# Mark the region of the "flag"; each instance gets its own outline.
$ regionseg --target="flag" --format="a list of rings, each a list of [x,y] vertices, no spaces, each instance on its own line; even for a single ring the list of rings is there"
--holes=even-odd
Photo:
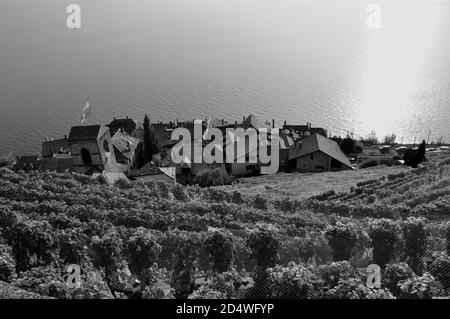
[[[211,118],[210,117],[207,121],[207,126],[205,131],[203,135],[203,140],[206,140],[208,133],[208,131],[210,127]]]
[[[87,120],[86,119],[90,113],[90,107],[89,100],[86,100],[86,102],[83,108],[82,113],[81,119],[81,123],[83,123]]]

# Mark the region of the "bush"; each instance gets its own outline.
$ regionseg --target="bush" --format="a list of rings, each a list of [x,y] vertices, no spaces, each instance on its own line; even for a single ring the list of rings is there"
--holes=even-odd
[[[189,237],[180,241],[176,253],[176,260],[172,276],[172,282],[171,286],[175,289],[175,299],[185,299],[194,291],[195,287],[194,273],[199,251],[199,242],[197,238]]]
[[[152,236],[151,232],[143,228],[138,228],[130,237],[127,242],[127,249],[126,249],[129,261],[130,270],[134,273],[141,277],[142,277],[143,273],[155,263],[162,248],[156,243],[156,239]]]
[[[438,253],[433,255],[433,260],[429,266],[429,271],[441,284],[445,290],[450,289],[450,258],[447,254],[443,253]]]
[[[118,233],[113,229],[100,238],[99,236],[94,236],[91,241],[90,248],[89,252],[93,260],[95,266],[99,268],[102,267],[106,269],[107,275],[111,274],[115,269],[116,264],[122,260],[122,252],[123,242]]]
[[[406,263],[402,262],[402,263],[391,264],[387,265],[384,274],[384,286],[390,290],[395,296],[399,297],[403,294],[399,286],[399,282],[404,281],[410,279],[415,275],[412,269]]]
[[[432,275],[428,273],[424,273],[421,277],[414,275],[413,277],[399,282],[399,284],[401,291],[401,298],[424,299],[430,299],[434,297],[440,297],[444,295],[444,292],[440,283],[436,281]]]
[[[0,281],[11,283],[16,274],[15,273],[15,263],[12,254],[11,250],[8,246],[2,245],[0,243]]]
[[[352,223],[345,224],[338,221],[335,225],[331,225],[326,228],[325,233],[330,245],[332,248],[333,260],[336,261],[348,260],[351,258],[352,252],[357,240],[357,236],[356,225]]]
[[[252,251],[252,255],[256,261],[257,266],[260,272],[264,272],[268,267],[274,267],[278,258],[278,250],[280,246],[280,242],[274,232],[270,230],[259,230],[259,231],[251,233],[247,240],[247,245]]]
[[[426,220],[423,218],[419,218],[409,217],[402,225],[403,234],[405,245],[405,254],[407,263],[411,266],[415,273],[421,275],[424,269],[423,260],[426,250],[428,232],[425,230]]]
[[[193,182],[201,187],[206,187],[224,185],[230,184],[233,180],[231,176],[219,168],[210,169],[209,167],[198,172],[198,174],[194,177]]]
[[[348,261],[340,261],[338,262],[334,262],[328,265],[322,265],[317,268],[317,272],[320,276],[324,282],[325,289],[330,289],[335,287],[338,283],[340,279],[344,279],[353,277],[357,276],[355,271]]]
[[[399,232],[399,228],[396,223],[391,221],[387,219],[379,219],[381,220],[376,220],[370,223],[369,237],[371,238],[373,250],[373,262],[378,265],[379,265],[381,269],[384,269],[387,263],[388,263],[394,258],[395,254],[396,248],[399,242],[398,234]]]
[[[252,279],[247,276],[245,272],[241,273],[234,271],[229,271],[216,274],[211,278],[209,279],[197,289],[189,296],[189,299],[209,299],[213,298],[218,299],[243,298],[253,283]]]
[[[16,268],[17,272],[27,270],[35,266],[46,265],[50,263],[52,258],[52,249],[53,243],[51,235],[52,231],[50,224],[47,222],[34,221],[27,223],[19,223],[15,225],[12,230],[12,237],[10,238],[13,254],[16,261]]]
[[[359,278],[343,278],[345,279],[340,279],[336,286],[325,293],[325,298],[336,299],[394,299],[394,297],[389,291],[384,289],[368,288],[363,281]]]
[[[372,167],[378,166],[379,164],[378,160],[374,159],[370,159],[363,161],[359,166],[360,170],[361,169]]]
[[[279,299],[313,299],[321,297],[321,290],[322,282],[320,278],[304,267],[297,265],[294,263],[289,263],[288,267],[277,266],[267,270],[267,278],[268,284],[267,288],[268,298]]]
[[[257,209],[263,210],[267,210],[268,208],[268,203],[267,199],[266,199],[260,194],[258,194],[254,197],[253,202],[253,207]]]
[[[205,248],[209,257],[212,267],[213,271],[219,273],[224,272],[229,270],[233,258],[234,248],[232,240],[226,235],[220,232],[215,232],[209,236],[205,242]]]

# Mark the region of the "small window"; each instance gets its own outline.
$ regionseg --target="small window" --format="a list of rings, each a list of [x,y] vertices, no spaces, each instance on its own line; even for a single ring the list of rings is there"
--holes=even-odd
[[[103,143],[103,147],[106,152],[110,152],[109,145],[108,141],[106,139]]]
[[[314,155],[312,153],[310,156],[311,161],[312,160],[314,159]]]
[[[84,164],[90,165],[92,164],[92,160],[90,152],[85,148],[83,148],[80,153],[81,153],[81,157]]]

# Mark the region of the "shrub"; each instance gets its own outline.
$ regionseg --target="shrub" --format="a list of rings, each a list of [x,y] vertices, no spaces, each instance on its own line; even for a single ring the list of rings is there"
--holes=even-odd
[[[401,298],[424,299],[430,299],[434,297],[439,297],[444,295],[442,287],[435,279],[432,275],[428,273],[424,273],[421,277],[414,275],[413,277],[399,282],[399,284],[401,291]]]
[[[104,267],[108,276],[115,269],[115,265],[122,259],[122,252],[123,242],[119,235],[115,230],[116,229],[112,229],[100,238],[99,236],[94,236],[91,240],[90,249],[89,253],[93,259],[94,265],[97,267]]]
[[[57,269],[51,266],[42,266],[40,267],[36,267],[21,273],[19,277],[15,282],[15,286],[41,295],[62,299],[69,299],[71,296],[67,283],[64,279],[64,274]]]
[[[416,274],[422,274],[424,266],[423,263],[423,258],[426,252],[427,238],[428,234],[425,228],[426,222],[425,218],[419,218],[409,217],[402,225],[403,234],[405,245],[405,254],[407,263],[409,264]]]
[[[253,283],[252,279],[244,272],[240,273],[236,271],[229,271],[216,274],[211,278],[209,279],[197,289],[189,296],[189,299],[205,299],[218,298],[222,299],[231,298],[243,298]]]
[[[415,275],[412,269],[406,263],[402,262],[402,263],[391,264],[387,265],[384,274],[384,286],[390,290],[395,296],[399,297],[403,294],[398,284],[399,282],[407,280],[411,278]]]
[[[268,203],[267,199],[266,199],[260,194],[258,194],[254,197],[253,202],[253,207],[257,209],[263,210],[267,210],[268,208]]]
[[[51,226],[46,222],[34,221],[27,223],[19,223],[15,225],[12,230],[12,237],[10,238],[13,254],[16,261],[16,270],[19,272],[29,269],[34,266],[45,265],[50,264],[52,257],[51,251],[53,243],[51,235],[52,231]]]
[[[438,253],[433,255],[433,259],[429,266],[429,271],[441,284],[445,290],[450,289],[450,258],[447,254],[443,253]]]
[[[278,258],[278,250],[280,246],[280,243],[277,237],[273,231],[264,229],[251,233],[247,240],[247,245],[252,251],[252,255],[256,261],[257,265],[260,269],[261,272],[270,267],[274,267],[276,262]]]
[[[378,160],[374,159],[370,159],[363,161],[359,166],[360,170],[361,169],[372,167],[378,166],[379,164]]]
[[[8,246],[0,244],[0,281],[4,281],[10,283],[12,281],[16,274],[15,273],[15,263],[12,254],[11,250]]]
[[[391,221],[387,219],[379,219],[381,220],[376,220],[370,223],[369,236],[372,242],[373,252],[373,262],[378,265],[379,265],[381,269],[384,269],[387,263],[391,261],[395,255],[396,248],[398,244],[399,240],[398,236],[399,228],[396,223]]]
[[[328,289],[334,288],[338,283],[340,279],[350,278],[357,276],[355,271],[348,261],[340,261],[338,262],[334,262],[328,265],[322,265],[317,268],[317,272],[320,276],[324,282],[324,286]]]
[[[224,185],[230,184],[232,181],[232,177],[225,172],[219,168],[210,169],[209,167],[198,172],[198,174],[194,177],[193,182],[201,187],[206,187]]]
[[[384,289],[368,288],[363,281],[359,278],[343,278],[345,279],[340,279],[336,286],[325,293],[325,298],[336,299],[394,299],[394,297],[389,291]]]
[[[151,232],[143,228],[138,228],[130,237],[127,242],[127,249],[126,249],[129,260],[129,265],[131,271],[139,276],[142,276],[142,273],[153,265],[157,260],[157,258],[162,248],[156,243],[156,239],[152,236]]]
[[[179,245],[176,251],[176,260],[174,268],[172,275],[172,282],[171,286],[175,289],[175,299],[185,299],[194,291],[195,287],[194,273],[199,251],[198,246],[199,246],[199,242],[196,238],[188,237],[179,242]]]
[[[352,223],[345,224],[338,221],[335,225],[331,225],[326,228],[325,233],[331,247],[334,261],[350,260],[352,252],[357,240],[357,236],[356,225]]]
[[[205,248],[209,257],[212,268],[214,272],[218,272],[220,273],[229,270],[233,258],[234,248],[232,240],[226,235],[220,232],[215,232],[209,236],[205,242]]]
[[[304,267],[297,265],[294,263],[289,263],[288,267],[277,266],[267,270],[268,275],[267,278],[268,283],[267,292],[269,298],[278,299],[314,299],[321,296],[321,290],[322,282],[320,278]]]

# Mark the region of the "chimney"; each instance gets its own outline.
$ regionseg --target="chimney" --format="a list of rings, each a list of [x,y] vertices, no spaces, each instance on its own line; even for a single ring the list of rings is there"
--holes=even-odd
[[[237,128],[237,121],[235,121],[235,128]]]
[[[275,128],[275,121],[276,120],[272,119],[272,128]]]
[[[67,135],[64,135],[64,139],[67,139]]]
[[[284,124],[285,127],[287,125],[287,121],[285,119]]]
[[[113,117],[114,120],[116,120],[116,117]]]
[[[126,116],[126,119],[128,119],[128,116]]]
[[[222,124],[224,124],[224,119],[222,119]]]
[[[243,116],[243,121],[245,121],[245,116]]]

